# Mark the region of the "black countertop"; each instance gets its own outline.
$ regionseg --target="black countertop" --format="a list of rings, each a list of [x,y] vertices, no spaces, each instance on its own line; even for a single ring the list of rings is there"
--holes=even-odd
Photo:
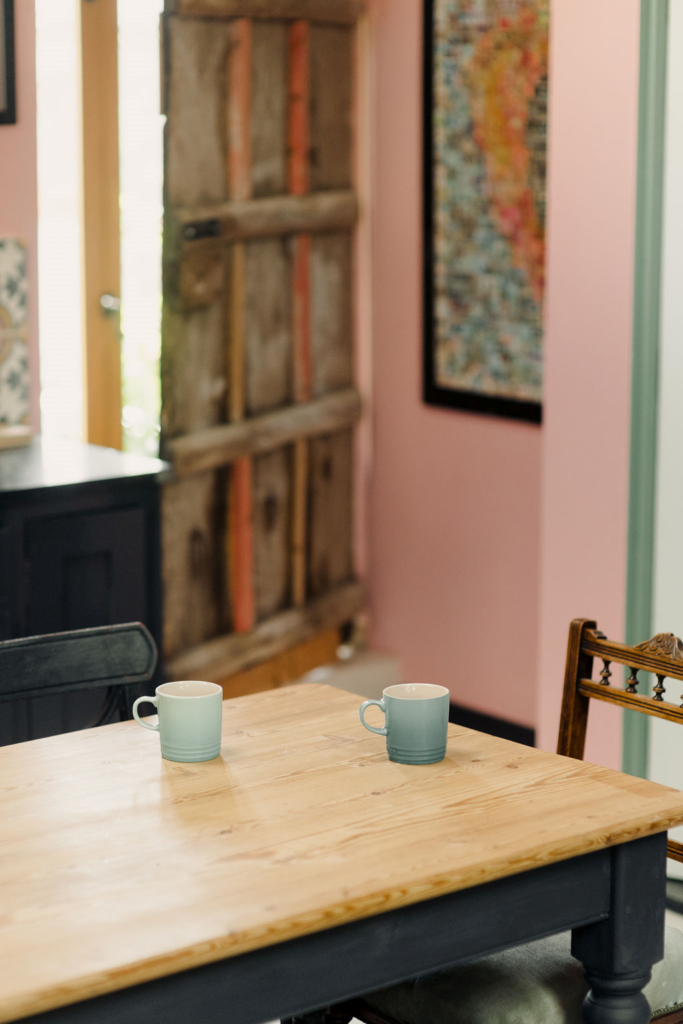
[[[112,449],[61,438],[36,437],[29,445],[0,451],[0,493],[22,492],[74,486],[98,482],[136,480],[146,477],[158,477],[170,471],[169,464],[158,459],[125,453]]]

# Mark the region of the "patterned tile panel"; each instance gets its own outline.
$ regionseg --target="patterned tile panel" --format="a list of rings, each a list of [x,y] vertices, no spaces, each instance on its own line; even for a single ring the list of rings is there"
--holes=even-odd
[[[27,293],[27,253],[24,243],[14,238],[0,238],[0,424],[19,424],[28,422],[29,402],[29,383],[27,329],[28,298]]]

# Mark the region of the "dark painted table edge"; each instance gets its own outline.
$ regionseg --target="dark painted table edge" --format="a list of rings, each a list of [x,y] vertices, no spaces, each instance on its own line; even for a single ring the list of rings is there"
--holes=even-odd
[[[65,438],[49,438],[44,449],[43,438],[38,434],[28,446],[0,450],[0,497],[4,504],[39,500],[46,494],[57,497],[66,497],[81,490],[113,485],[164,483],[172,478],[172,467],[167,461],[154,457],[135,454]],[[79,460],[78,464],[68,461],[75,456]],[[67,464],[60,464],[65,457]]]
[[[113,475],[93,478],[82,482],[57,483],[23,489],[0,490],[0,494],[5,505],[25,504],[29,502],[40,503],[53,499],[68,498],[73,495],[81,494],[85,490],[91,493],[109,489],[114,485],[120,489],[130,490],[157,487],[175,480],[171,467],[155,472],[119,477]]]
[[[656,960],[663,938],[666,832],[497,880],[174,974],[23,1019],[34,1024],[147,1024],[152,1019],[164,1020],[164,1024],[183,1024],[198,1018],[205,1024],[256,1024],[347,1000],[425,972],[476,958],[518,944],[570,929],[580,944],[605,943],[605,929],[614,931],[615,879],[632,872],[632,863],[641,863],[654,880],[644,884],[642,913],[654,924],[654,940],[639,928],[639,956]],[[625,856],[628,872],[617,867]],[[636,870],[633,884],[642,883]],[[651,870],[661,861],[662,871]]]

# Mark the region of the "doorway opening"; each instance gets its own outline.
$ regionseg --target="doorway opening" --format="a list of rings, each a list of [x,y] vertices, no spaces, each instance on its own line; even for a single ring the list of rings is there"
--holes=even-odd
[[[116,30],[99,38],[97,46],[113,49],[114,61],[102,60],[102,67],[118,68],[118,83],[112,83],[118,95],[118,123],[107,123],[107,131],[118,133],[118,182],[113,182],[119,214],[118,238],[111,240],[120,249],[121,293],[96,295],[99,316],[116,319],[121,351],[121,379],[120,414],[124,450],[147,455],[158,455],[160,396],[159,369],[161,307],[161,258],[163,155],[163,117],[160,112],[159,24],[164,0],[117,0]],[[84,122],[93,112],[82,105],[80,12],[94,0],[36,0],[38,127],[39,255],[41,413],[43,435],[84,439],[89,396],[84,369],[86,283],[83,261],[84,218],[83,183],[88,150],[83,148]],[[90,36],[83,34],[84,45],[93,45]]]

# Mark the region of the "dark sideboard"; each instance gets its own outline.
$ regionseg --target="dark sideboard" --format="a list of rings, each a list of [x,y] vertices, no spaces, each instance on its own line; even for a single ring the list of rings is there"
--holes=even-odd
[[[0,639],[4,639],[130,621],[144,621],[161,647],[160,484],[169,468],[165,462],[64,439],[36,438],[29,446],[0,451]],[[0,706],[0,745],[52,734],[93,724],[101,715],[107,695],[106,690],[94,694],[44,697]],[[123,712],[115,708],[114,719]]]

